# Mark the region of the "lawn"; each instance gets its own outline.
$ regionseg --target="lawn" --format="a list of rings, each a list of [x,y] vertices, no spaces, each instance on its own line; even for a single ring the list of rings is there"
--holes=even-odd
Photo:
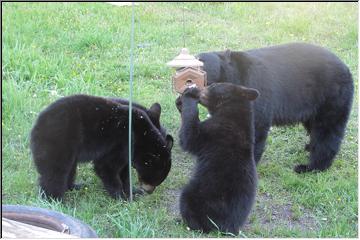
[[[176,221],[179,216],[178,199],[180,189],[187,181],[193,165],[193,157],[182,152],[178,144],[177,134],[180,124],[180,119],[174,103],[177,96],[172,90],[171,77],[173,72],[164,64],[176,55],[185,43],[192,53],[226,49],[243,50],[297,41],[308,42],[324,46],[339,56],[349,67],[354,77],[356,91],[351,116],[341,150],[331,168],[327,172],[300,174],[293,173],[293,167],[298,163],[306,163],[308,155],[303,149],[308,138],[302,126],[290,126],[286,128],[273,128],[267,142],[267,148],[258,169],[259,181],[257,200],[247,223],[239,236],[260,237],[358,237],[358,230],[358,96],[358,3],[142,3],[135,7],[135,45],[134,100],[148,107],[156,101],[162,105],[162,123],[175,138],[176,142],[172,154],[173,163],[169,177],[151,194],[131,203],[113,200],[108,196],[89,164],[79,166],[77,181],[86,183],[88,187],[78,191],[67,192],[63,203],[45,201],[38,197],[37,174],[32,162],[29,146],[29,133],[38,113],[50,103],[63,96],[78,93],[129,98],[129,79],[131,7],[120,7],[102,3],[2,3],[2,204],[20,204],[43,207],[63,212],[79,219],[92,226],[100,237],[218,237],[223,235],[216,232],[208,234],[187,230],[186,226]]]

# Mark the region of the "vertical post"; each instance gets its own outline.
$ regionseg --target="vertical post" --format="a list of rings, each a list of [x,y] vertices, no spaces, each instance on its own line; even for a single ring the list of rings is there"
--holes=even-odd
[[[134,68],[133,64],[133,59],[134,39],[134,2],[132,2],[132,8],[131,29],[131,37],[130,58],[130,73],[129,90],[130,94],[129,99],[129,123],[128,130],[129,128],[128,135],[128,157],[129,155],[128,161],[129,181],[129,200],[131,203],[133,199],[132,190],[132,178],[131,169],[132,163],[131,165],[132,159],[132,107],[133,87],[133,68]]]
[[[186,45],[185,42],[185,2],[183,2],[182,12],[182,16],[183,30],[183,47],[184,49]]]

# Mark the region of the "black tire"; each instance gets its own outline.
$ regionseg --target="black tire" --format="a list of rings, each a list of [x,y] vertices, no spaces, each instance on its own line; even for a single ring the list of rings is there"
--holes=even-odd
[[[54,211],[42,208],[28,206],[16,205],[2,205],[2,217],[32,225],[45,228],[52,230],[69,234],[83,238],[97,238],[98,236],[92,228],[86,224],[70,216]]]

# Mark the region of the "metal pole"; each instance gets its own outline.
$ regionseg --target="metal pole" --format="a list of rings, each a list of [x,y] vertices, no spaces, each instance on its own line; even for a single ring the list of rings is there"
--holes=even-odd
[[[134,2],[132,2],[132,9],[131,30],[131,37],[130,58],[130,77],[129,86],[130,90],[129,103],[129,125],[128,130],[129,128],[128,135],[128,140],[129,138],[128,147],[128,157],[129,155],[128,161],[129,181],[129,200],[131,203],[133,199],[132,188],[132,176],[131,172],[132,160],[132,108],[133,88],[133,79],[134,63],[133,59],[134,39]]]

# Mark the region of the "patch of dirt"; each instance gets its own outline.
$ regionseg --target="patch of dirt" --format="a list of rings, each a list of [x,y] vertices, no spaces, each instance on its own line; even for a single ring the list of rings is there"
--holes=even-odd
[[[249,231],[252,227],[252,223],[256,221],[265,229],[270,231],[280,226],[282,227],[286,227],[290,230],[291,229],[297,229],[307,231],[316,231],[318,228],[314,215],[307,209],[300,207],[299,212],[296,213],[292,208],[292,205],[290,201],[285,204],[276,203],[273,198],[270,194],[264,193],[266,194],[258,194],[255,205],[252,210],[247,222],[242,229],[245,231]]]
[[[280,226],[282,227],[286,227],[290,230],[293,229],[297,229],[305,231],[317,231],[319,227],[317,226],[315,218],[308,209],[300,208],[298,213],[294,212],[291,202],[284,204],[276,203],[271,195],[266,193],[264,194],[258,194],[256,200],[255,206],[254,206],[250,215],[248,218],[247,222],[242,229],[245,233],[252,230],[252,226],[255,221],[264,229],[268,231],[275,229]],[[168,195],[167,207],[169,214],[173,215],[176,219],[181,217],[179,207],[179,199],[181,191],[180,189],[169,189],[166,191],[167,197]]]
[[[176,218],[180,218],[179,202],[180,192],[181,194],[181,189],[187,182],[189,180],[194,163],[194,158],[189,154],[184,154],[182,150],[181,150],[179,146],[175,146],[172,153],[174,157],[172,169],[173,173],[169,176],[168,180],[174,185],[169,184],[173,187],[166,190],[165,193],[167,199],[166,204],[167,209],[171,215],[172,215]]]
[[[167,203],[167,209],[171,215],[172,215],[176,218],[179,218],[180,216],[179,201],[181,190],[179,189],[168,189],[166,192],[167,197],[168,195],[169,200]]]

